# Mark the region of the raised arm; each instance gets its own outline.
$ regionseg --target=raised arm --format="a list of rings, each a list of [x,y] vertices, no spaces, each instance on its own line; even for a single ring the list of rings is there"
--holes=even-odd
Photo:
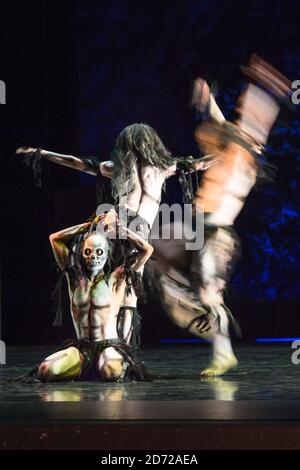
[[[80,171],[93,175],[97,174],[95,169],[90,165],[84,161],[84,160],[74,156],[61,154],[41,149],[38,154],[43,158],[48,160],[54,163],[67,167]],[[20,147],[16,150],[16,154],[20,154],[25,156],[30,156],[35,154],[39,149],[28,147]]]
[[[134,271],[139,271],[144,265],[151,256],[154,250],[152,246],[145,240],[140,236],[123,225],[119,223],[118,217],[115,211],[111,210],[100,219],[102,225],[107,234],[111,234],[115,236],[117,227],[119,234],[122,238],[127,238],[135,247],[138,251],[138,254],[134,263],[132,267]]]
[[[134,271],[139,271],[145,264],[151,256],[154,250],[154,248],[145,240],[140,236],[134,232],[128,229],[129,228],[122,227],[122,231],[127,235],[128,240],[132,242],[132,243],[138,251],[139,253],[132,267]]]
[[[207,116],[213,121],[217,123],[221,124],[226,120],[221,110],[217,104],[214,95],[211,91],[206,81],[201,78],[197,78],[194,82],[193,92],[191,104],[198,112]]]
[[[67,266],[67,262],[69,258],[70,251],[67,246],[67,242],[75,236],[79,234],[84,233],[89,229],[92,223],[98,223],[98,217],[92,222],[91,221],[67,228],[52,234],[49,237],[50,242],[55,259],[59,267],[63,270]]]

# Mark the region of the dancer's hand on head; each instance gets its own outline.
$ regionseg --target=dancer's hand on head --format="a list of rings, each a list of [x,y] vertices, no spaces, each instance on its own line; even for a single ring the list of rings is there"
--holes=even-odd
[[[106,215],[106,213],[102,213],[100,214],[95,216],[95,217],[92,222],[97,225],[97,224],[101,222],[105,219]]]
[[[116,228],[118,224],[118,217],[116,212],[113,209],[108,212],[99,215],[94,219],[94,223],[98,224],[99,222],[106,233],[114,233],[116,232]]]
[[[118,216],[115,210],[113,209],[111,209],[106,215],[104,221],[105,225],[109,226],[107,227],[109,228],[113,228],[115,229],[119,222]]]
[[[18,154],[24,155],[33,153],[38,149],[30,147],[24,147],[26,146],[17,148],[15,153],[18,155],[20,155]]]

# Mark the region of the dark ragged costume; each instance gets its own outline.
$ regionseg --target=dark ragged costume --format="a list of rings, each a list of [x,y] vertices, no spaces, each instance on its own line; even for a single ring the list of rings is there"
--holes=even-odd
[[[117,338],[113,338],[100,341],[90,341],[86,339],[70,339],[65,341],[59,346],[55,352],[64,353],[68,348],[73,347],[79,351],[82,358],[82,364],[81,371],[77,378],[72,380],[81,381],[109,381],[108,379],[102,379],[98,370],[97,363],[102,352],[107,348],[113,347],[123,358],[123,370],[121,376],[116,379],[111,379],[110,381],[121,382],[133,380],[138,381],[149,381],[151,379],[145,368],[144,364],[138,358],[134,347]],[[8,379],[9,382],[35,383],[39,382],[43,382],[39,377],[38,373],[39,365],[36,365],[32,370],[25,374],[20,376]],[[62,381],[67,379],[61,378],[57,381]]]
[[[112,347],[123,357],[123,371],[121,376],[115,381],[120,382],[127,380],[131,380],[144,381],[150,379],[143,364],[138,358],[134,346],[128,344],[120,339],[113,338],[94,342],[83,339],[84,340],[72,340],[65,342],[65,347],[73,346],[79,349],[84,358],[82,370],[78,380],[99,380],[99,373],[97,367],[97,363],[101,353],[107,348]]]

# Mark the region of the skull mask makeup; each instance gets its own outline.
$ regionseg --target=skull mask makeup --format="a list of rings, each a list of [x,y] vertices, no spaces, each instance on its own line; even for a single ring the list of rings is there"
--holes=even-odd
[[[97,272],[101,272],[103,269],[107,260],[108,254],[108,243],[106,237],[99,233],[94,233],[88,236],[84,242],[82,250],[82,258],[86,268],[90,271]]]

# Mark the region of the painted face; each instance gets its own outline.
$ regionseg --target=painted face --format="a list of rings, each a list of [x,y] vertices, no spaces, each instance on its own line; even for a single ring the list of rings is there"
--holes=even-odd
[[[82,258],[85,265],[88,270],[93,271],[102,271],[104,267],[107,260],[108,252],[108,243],[106,237],[99,233],[96,233],[89,236],[85,241],[83,245],[82,252]]]

